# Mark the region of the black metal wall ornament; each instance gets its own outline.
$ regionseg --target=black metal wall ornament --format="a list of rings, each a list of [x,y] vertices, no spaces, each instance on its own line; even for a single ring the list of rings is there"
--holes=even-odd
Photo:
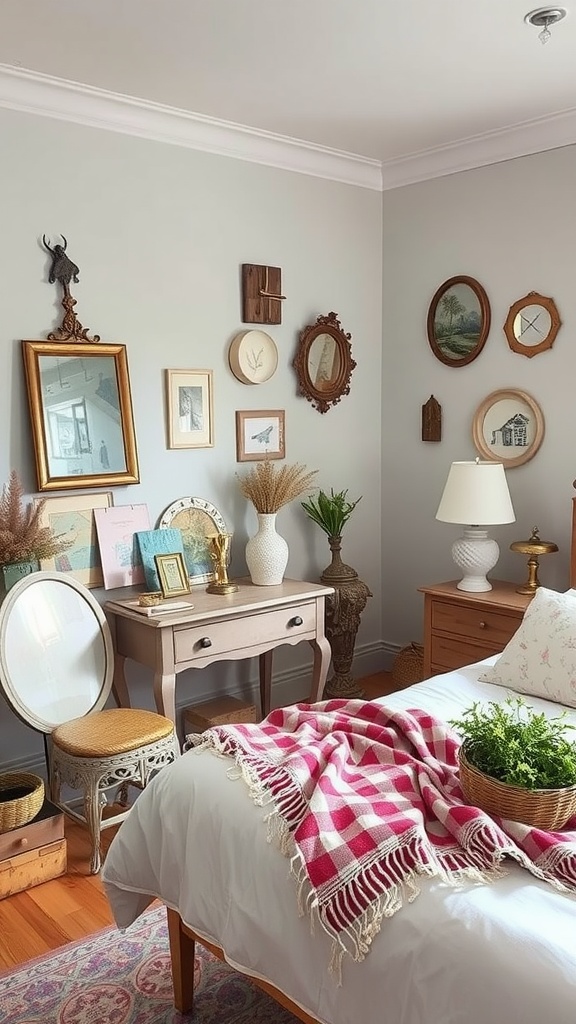
[[[89,337],[88,328],[84,328],[78,319],[74,310],[76,302],[70,291],[70,285],[72,281],[79,283],[79,268],[67,255],[67,239],[61,234],[62,244],[58,243],[51,246],[44,233],[42,237],[43,245],[51,256],[52,260],[48,276],[49,283],[58,283],[62,286],[63,294],[61,303],[65,311],[62,323],[58,329],[48,334],[48,341],[80,341],[92,343],[100,342],[100,336],[96,335]]]

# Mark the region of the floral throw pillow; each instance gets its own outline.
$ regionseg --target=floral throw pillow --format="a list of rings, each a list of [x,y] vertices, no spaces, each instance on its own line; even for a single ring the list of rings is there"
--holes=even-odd
[[[541,587],[536,592],[525,613],[521,624],[494,665],[478,677],[483,681],[507,687],[517,692],[576,707],[576,594],[564,594]]]

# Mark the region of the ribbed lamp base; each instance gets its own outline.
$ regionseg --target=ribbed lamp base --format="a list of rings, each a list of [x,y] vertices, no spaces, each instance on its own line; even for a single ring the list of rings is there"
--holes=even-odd
[[[456,565],[463,574],[462,578],[457,584],[457,588],[469,592],[483,592],[491,590],[492,586],[485,575],[497,564],[499,556],[499,547],[496,541],[488,537],[486,529],[472,526],[465,528],[463,537],[454,542],[452,549],[452,556]]]

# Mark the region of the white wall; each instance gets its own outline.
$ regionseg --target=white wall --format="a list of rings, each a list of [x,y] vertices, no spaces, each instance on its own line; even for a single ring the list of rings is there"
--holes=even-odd
[[[244,545],[256,526],[255,514],[239,493],[234,473],[245,468],[235,462],[235,409],[285,408],[287,460],[319,469],[319,486],[349,489],[350,497],[364,496],[346,530],[342,554],[368,584],[374,595],[363,613],[357,648],[363,672],[382,666],[380,556],[381,516],[381,196],[376,192],[121,135],[3,110],[0,114],[2,159],[0,279],[2,283],[0,367],[0,482],[17,468],[29,493],[35,493],[32,449],[19,340],[42,339],[61,322],[60,291],[46,281],[49,258],[40,244],[44,232],[53,242],[61,232],[68,238],[68,255],[80,266],[80,283],[72,286],[79,321],[106,341],[127,343],[142,484],[114,490],[114,503],[147,502],[153,523],[172,501],[187,494],[210,499],[234,531],[232,573],[245,572]],[[283,324],[269,329],[279,348],[279,370],[264,386],[246,386],[237,381],[226,363],[229,343],[242,327],[240,281],[243,261],[282,267]],[[357,363],[349,396],[323,416],[296,392],[296,377],[291,365],[300,329],[332,310],[338,312],[344,329],[352,334],[352,354]],[[192,451],[166,450],[163,370],[167,367],[215,370],[215,448]],[[326,539],[296,503],[280,512],[277,526],[290,545],[289,576],[315,580],[330,560]],[[182,705],[225,687],[232,691],[255,682],[256,664],[241,664],[217,671],[192,672],[178,682],[178,703]],[[2,704],[0,708],[0,764],[28,762],[43,744]],[[284,681],[283,698],[304,696],[312,658],[308,645],[283,649],[276,661]],[[132,666],[129,677],[136,702],[150,706],[151,694],[147,673]]]
[[[576,290],[574,284],[576,260],[576,147],[570,147],[446,177],[385,193],[383,211],[383,521],[383,637],[402,643],[422,636],[422,596],[416,592],[420,585],[458,578],[449,548],[461,529],[434,520],[451,461],[476,457],[472,436],[473,415],[484,398],[494,390],[511,387],[530,393],[540,405],[545,419],[544,443],[531,461],[506,471],[517,522],[492,530],[502,549],[494,577],[524,582],[527,577],[526,557],[509,552],[510,542],[527,538],[536,524],[543,539],[556,541],[561,552],[540,559],[540,582],[562,590],[568,586],[572,485],[576,472],[576,456],[572,412],[576,366]],[[486,345],[475,361],[463,367],[448,367],[435,358],[426,338],[426,319],[429,302],[443,280],[462,273],[476,278],[486,288],[493,318]],[[502,328],[511,305],[532,290],[554,297],[563,323],[552,349],[531,358],[511,352]],[[433,393],[443,409],[442,443],[422,442],[420,433],[421,407]]]

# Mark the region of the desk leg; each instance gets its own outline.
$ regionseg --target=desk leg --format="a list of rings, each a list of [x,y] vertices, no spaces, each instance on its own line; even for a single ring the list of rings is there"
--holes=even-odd
[[[130,698],[125,676],[125,657],[115,653],[114,660],[114,667],[112,687],[112,691],[115,699],[119,707],[127,708],[131,708]]]
[[[156,706],[158,713],[168,718],[176,725],[175,694],[175,688],[176,676],[174,673],[170,674],[164,674],[159,671],[154,673],[153,686],[154,695]]]
[[[315,703],[322,700],[322,696],[327,676],[331,658],[331,647],[325,636],[317,639],[309,641],[314,653],[313,672],[310,696],[310,703]]]
[[[273,661],[273,649],[265,652],[259,656],[260,699],[261,701],[261,709],[262,717],[266,717],[270,713],[271,695],[272,665]]]

